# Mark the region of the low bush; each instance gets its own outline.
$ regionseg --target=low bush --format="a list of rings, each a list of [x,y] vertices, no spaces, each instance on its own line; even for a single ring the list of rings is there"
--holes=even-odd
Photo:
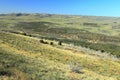
[[[60,41],[59,40],[58,45],[62,45],[62,42]]]
[[[0,69],[0,76],[11,76],[13,74],[11,70],[7,69]]]
[[[72,64],[69,64],[70,71],[73,72],[79,73],[83,74],[84,73],[82,68],[81,67],[78,63],[73,63],[75,64],[70,63]]]
[[[40,43],[47,44],[49,43],[43,40],[40,40]]]
[[[50,42],[50,45],[54,45],[54,43],[52,42]]]
[[[44,40],[40,40],[40,43],[44,43]]]

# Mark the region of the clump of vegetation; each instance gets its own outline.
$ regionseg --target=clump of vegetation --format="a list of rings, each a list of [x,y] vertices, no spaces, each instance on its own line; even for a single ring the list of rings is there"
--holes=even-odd
[[[58,45],[62,45],[62,42],[60,41],[59,40]]]
[[[74,72],[83,74],[84,73],[82,67],[77,63],[73,63],[75,64],[70,63],[69,66],[71,72]]]
[[[5,32],[10,32],[11,33],[23,35],[27,36],[27,33],[23,32],[24,31],[19,31],[7,30],[1,30]]]
[[[52,42],[50,42],[50,45],[54,45],[54,43]]]
[[[103,53],[106,51],[102,50],[100,51]]]
[[[26,36],[32,37],[32,35],[30,34],[26,34]]]
[[[85,26],[90,26],[97,27],[99,25],[96,23],[90,23],[86,22],[82,24]]]
[[[43,40],[40,40],[40,43],[47,44],[48,44],[48,42]]]
[[[40,43],[44,43],[44,40],[40,40]]]
[[[12,74],[13,75],[12,71],[8,69],[0,69],[0,76],[9,76],[9,78]]]

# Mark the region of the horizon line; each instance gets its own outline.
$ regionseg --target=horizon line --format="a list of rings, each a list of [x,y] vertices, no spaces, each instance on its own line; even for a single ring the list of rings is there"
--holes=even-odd
[[[29,12],[12,12],[8,13],[0,13],[0,15],[4,14],[2,15],[15,14],[19,14],[17,13],[26,14],[47,14],[56,15],[60,15],[73,16],[88,16],[91,17],[89,16],[93,17],[91,16],[96,17],[120,17],[120,16],[111,16],[107,15],[109,16],[105,15],[89,15],[77,14],[72,14],[68,13],[70,14],[64,13],[41,13]]]

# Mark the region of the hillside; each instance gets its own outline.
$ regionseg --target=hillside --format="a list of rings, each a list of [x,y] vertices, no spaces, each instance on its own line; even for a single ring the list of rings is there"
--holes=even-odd
[[[114,17],[92,16],[85,16],[67,15],[45,14],[23,14],[17,13],[19,14],[1,14],[0,17],[0,80],[120,80],[120,36],[119,38],[120,33],[119,28],[120,30],[120,18],[118,17]]]
[[[118,17],[112,17],[94,16],[83,16],[69,15],[65,15],[47,14],[8,14],[4,15],[0,15],[0,30],[4,31],[9,32],[20,34],[22,33],[30,36],[37,37],[45,39],[60,41],[70,44],[72,44],[71,43],[75,45],[84,47],[96,50],[97,51],[101,50],[100,51],[109,53],[118,57],[120,57],[120,36],[119,38],[120,30],[120,18]]]
[[[81,31],[86,31],[94,33],[98,33],[107,35],[112,36],[119,36],[120,31],[119,33],[120,18],[118,17],[111,17],[95,16],[82,16],[68,15],[64,15],[48,14],[20,14],[22,15],[14,14],[8,14],[4,15],[0,15],[0,27],[4,29],[11,29],[15,28],[19,29],[18,28],[22,30],[26,29],[29,30],[34,29],[31,31],[35,31],[33,32],[37,31],[38,32],[42,30],[43,30],[43,27],[45,27],[44,31],[47,28],[51,29],[52,28],[64,28],[77,29]],[[42,29],[41,28],[42,26]]]
[[[68,49],[62,48],[68,44],[58,45],[57,46],[57,42],[53,42],[56,43],[53,45],[40,43],[39,41],[40,39],[32,37],[16,34],[0,31],[0,79],[7,80],[51,80],[119,80],[120,78],[120,62],[119,60],[115,61],[112,59],[108,57],[109,58],[104,59],[94,55],[90,55],[81,51],[76,51],[73,49]],[[50,40],[46,40],[46,41],[50,42]]]

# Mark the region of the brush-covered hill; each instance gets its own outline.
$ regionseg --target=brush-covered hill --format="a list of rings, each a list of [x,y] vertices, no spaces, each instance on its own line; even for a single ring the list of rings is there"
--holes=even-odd
[[[56,41],[51,41],[55,44],[54,45],[50,45],[51,40],[44,40],[48,42],[48,44],[41,43],[39,38],[31,37],[18,34],[11,33],[7,32],[0,31],[0,80],[119,80],[120,78],[120,61],[118,60],[116,61],[110,58],[103,59],[98,56],[88,54],[82,51],[76,51],[73,49],[67,49],[65,48],[67,44],[58,45]]]
[[[4,29],[14,29],[12,28],[17,29],[25,30],[25,29],[29,30],[33,32],[37,32],[36,31],[40,33],[40,31],[45,30],[46,30],[46,28],[65,28],[76,29],[84,31],[88,31],[94,33],[98,33],[107,35],[112,36],[119,36],[120,22],[120,18],[118,17],[113,17],[97,16],[88,16],[66,15],[47,14],[20,14],[22,15],[18,14],[8,14],[4,15],[0,15],[0,30],[1,28]],[[43,27],[45,27],[45,28],[44,30]],[[42,30],[41,28],[42,27]]]
[[[42,38],[47,39],[60,41],[71,44],[71,43],[75,45],[79,45],[83,47],[85,47],[96,50],[96,51],[100,50],[103,52],[111,53],[113,55],[117,55],[115,56],[120,57],[120,36],[119,38],[120,32],[120,18],[118,17],[113,17],[95,16],[83,16],[69,15],[65,15],[47,14],[23,14],[20,13],[16,14],[1,14],[0,17],[0,30],[2,30],[8,32],[17,33],[21,33],[21,31],[24,35],[24,33],[30,36]]]
[[[35,80],[119,80],[120,78],[120,39],[119,34],[120,36],[120,18],[118,17],[111,17],[89,16],[83,16],[67,15],[45,14],[23,14],[20,13],[16,14],[1,14],[0,17],[0,80]],[[62,41],[62,46],[61,44]]]

